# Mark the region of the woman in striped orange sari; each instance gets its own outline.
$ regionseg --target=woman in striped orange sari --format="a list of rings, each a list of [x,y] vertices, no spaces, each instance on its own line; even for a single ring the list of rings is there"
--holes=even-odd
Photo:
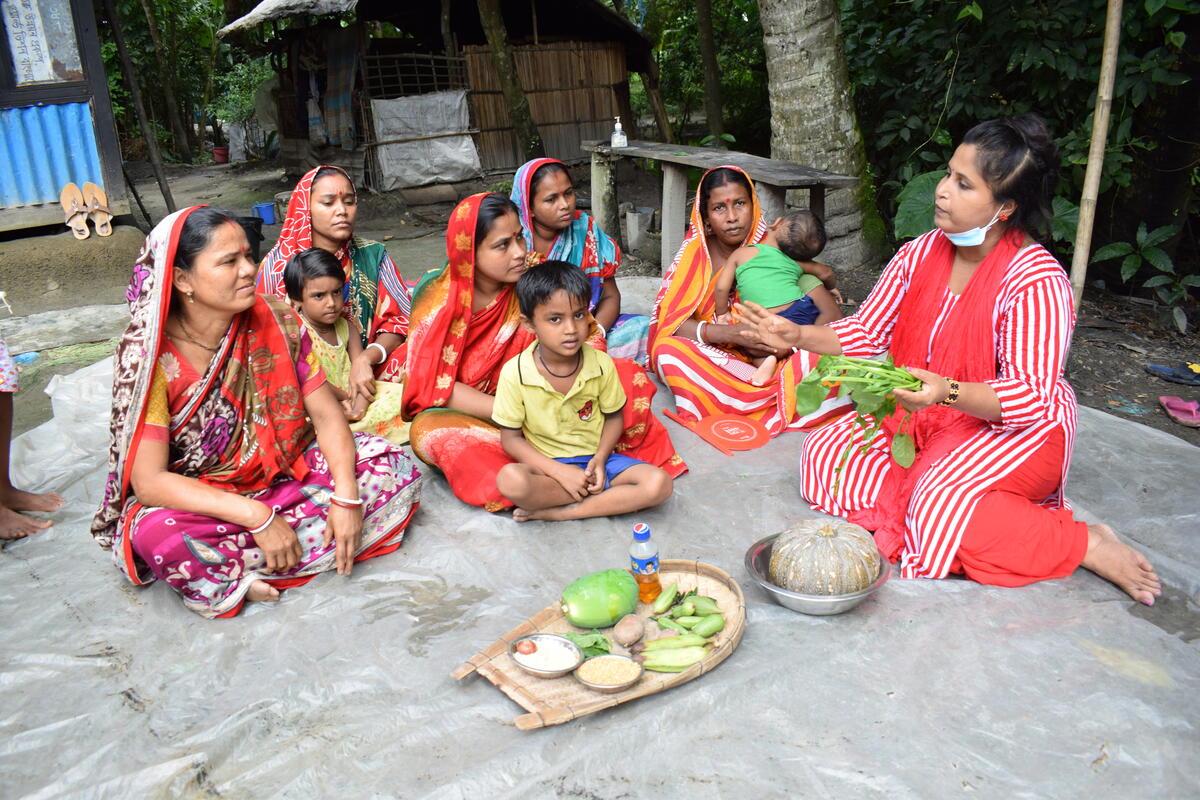
[[[741,349],[768,354],[742,323],[715,324],[714,291],[718,274],[733,251],[742,246],[762,242],[769,221],[763,219],[750,178],[738,167],[719,167],[706,172],[698,186],[689,233],[665,276],[658,296],[649,333],[651,364],[674,395],[678,414],[692,420],[713,414],[732,413],[756,419],[773,437],[785,431],[812,428],[844,411],[846,400],[829,399],[810,416],[798,416],[795,407],[795,386],[816,363],[816,356],[803,351],[784,350],[773,353],[780,359],[774,379],[759,387],[750,383],[755,368]]]

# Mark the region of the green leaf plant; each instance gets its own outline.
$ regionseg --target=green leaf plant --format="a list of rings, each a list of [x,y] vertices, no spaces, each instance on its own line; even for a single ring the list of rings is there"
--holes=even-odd
[[[1177,234],[1180,226],[1169,225],[1149,230],[1143,221],[1138,227],[1134,242],[1114,242],[1099,248],[1092,257],[1093,263],[1121,258],[1120,275],[1123,282],[1130,283],[1139,272],[1148,267],[1155,274],[1141,284],[1141,288],[1152,289],[1159,300],[1170,309],[1174,324],[1181,333],[1186,333],[1188,321],[1183,305],[1190,290],[1200,286],[1200,274],[1179,274],[1170,256],[1159,246]]]
[[[916,391],[921,388],[922,382],[906,370],[895,365],[890,354],[883,361],[843,356],[823,355],[815,367],[797,386],[795,392],[797,413],[803,416],[814,412],[833,390],[837,390],[839,398],[849,397],[854,406],[856,425],[866,431],[859,451],[865,450],[881,428],[884,420],[895,412],[898,403],[893,390],[900,388]],[[915,460],[915,444],[907,429],[913,414],[906,413],[891,443],[891,455],[898,465],[907,470]],[[847,445],[835,470],[837,476],[832,490],[836,493],[842,470],[853,448],[852,442]]]

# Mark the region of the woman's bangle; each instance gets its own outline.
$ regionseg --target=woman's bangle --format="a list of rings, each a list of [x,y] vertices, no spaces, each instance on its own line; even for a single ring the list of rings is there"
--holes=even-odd
[[[946,398],[939,402],[938,405],[945,406],[950,406],[958,401],[960,389],[960,382],[954,379],[946,378],[949,386],[949,393]]]
[[[710,323],[702,320],[697,322],[696,333],[696,338],[697,342],[703,344],[707,344],[702,333],[704,326]]]
[[[372,342],[365,347],[368,350],[373,347],[377,348],[381,354],[381,358],[379,362],[372,362],[376,364],[382,364],[388,359],[389,353],[383,345],[377,342]]]
[[[334,494],[330,499],[331,503],[336,506],[349,509],[355,509],[363,507],[363,501],[361,498],[353,499],[340,497]]]
[[[272,509],[271,513],[263,523],[257,527],[249,530],[247,532],[252,535],[257,535],[257,534],[265,531],[275,519],[277,515],[276,511]]]
[[[598,322],[594,321],[596,326],[600,331],[601,338],[607,338],[607,329],[603,325]]]

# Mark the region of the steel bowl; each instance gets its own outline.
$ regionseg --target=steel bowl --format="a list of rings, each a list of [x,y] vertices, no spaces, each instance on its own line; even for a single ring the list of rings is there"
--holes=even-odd
[[[554,678],[563,676],[575,670],[584,660],[582,650],[576,644],[565,637],[555,634],[538,633],[521,637],[511,642],[508,651],[510,657],[519,668],[528,673],[543,678]],[[523,663],[516,651],[517,644],[525,640],[531,640],[540,647],[545,644],[552,646],[565,646],[575,657],[573,662],[566,668],[555,670],[545,670],[536,668]]]
[[[632,663],[638,667],[637,675],[630,680],[620,684],[599,684],[590,682],[581,677],[577,668],[575,674],[576,679],[582,684],[590,689],[602,693],[614,693],[622,691],[634,685],[643,676],[644,670],[643,665],[624,655],[610,653],[596,656],[586,659],[584,663],[598,659],[620,659]]]
[[[751,577],[779,604],[794,611],[811,615],[836,615],[852,609],[880,588],[890,577],[891,565],[880,555],[880,574],[867,588],[853,593],[837,595],[817,595],[800,593],[787,590],[771,582],[769,575],[769,564],[773,545],[778,533],[755,542],[747,551],[745,557],[745,566]]]

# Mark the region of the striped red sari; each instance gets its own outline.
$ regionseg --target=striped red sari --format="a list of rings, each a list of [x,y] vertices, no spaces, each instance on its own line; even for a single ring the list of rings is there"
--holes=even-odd
[[[712,263],[701,212],[700,189],[698,185],[688,235],[665,276],[656,301],[649,332],[651,365],[673,394],[678,414],[690,420],[726,412],[757,419],[773,437],[787,430],[811,429],[842,413],[848,400],[828,399],[813,413],[803,417],[796,414],[795,386],[814,367],[819,356],[803,351],[781,360],[773,380],[760,387],[747,382],[753,370],[748,358],[737,350],[716,347],[675,335],[681,325],[689,319],[712,322],[716,314],[714,294],[718,269]],[[752,190],[753,223],[744,245],[762,242],[767,226]],[[744,173],[738,167],[722,167]]]
[[[953,365],[956,337],[955,314],[959,307],[978,302],[987,325],[982,351],[990,361],[987,376],[972,379],[991,385],[1000,400],[1001,420],[991,423],[946,408],[925,409],[929,421],[916,423],[918,459],[906,481],[890,457],[890,425],[860,452],[863,433],[849,416],[807,436],[802,457],[802,494],[816,510],[847,517],[874,531],[883,554],[899,562],[902,577],[940,578],[957,571],[986,584],[1016,586],[1069,574],[1080,564],[1086,546],[1086,526],[1072,520],[1063,492],[1076,426],[1076,402],[1073,390],[1062,376],[1074,322],[1071,287],[1064,270],[1041,245],[1020,247],[1012,243],[985,296],[971,297],[971,283],[961,297],[950,294],[942,274],[921,335],[923,352],[899,362],[959,378],[969,366]],[[932,256],[949,244],[938,230],[902,246],[857,314],[831,323],[845,355],[871,357],[893,350],[906,324],[903,305]],[[836,466],[849,443],[855,444],[834,491]],[[978,557],[981,538],[992,542],[986,561]],[[999,547],[991,530],[998,523],[1006,528]]]

